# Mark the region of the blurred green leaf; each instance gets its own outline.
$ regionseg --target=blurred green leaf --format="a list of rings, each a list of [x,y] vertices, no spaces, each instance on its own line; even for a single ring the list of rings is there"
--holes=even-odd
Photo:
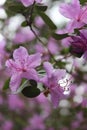
[[[7,79],[3,87],[3,90],[7,90],[9,87],[10,78],[8,79]]]
[[[59,60],[56,65],[58,67],[62,69],[63,68],[65,68],[65,66],[67,63],[63,61]]]
[[[74,28],[74,33],[78,35],[80,35],[80,32],[78,28],[76,28],[75,30]]]
[[[62,55],[67,54],[70,52],[70,48],[64,48],[61,50],[61,54],[64,54]]]
[[[29,83],[32,85],[30,86],[37,87],[37,82],[35,80],[31,79],[30,78]]]
[[[61,40],[65,38],[69,37],[68,33],[62,34],[53,33],[52,36],[53,38],[57,40]]]
[[[17,14],[17,13],[26,14],[24,13],[29,13],[29,9],[32,7],[24,7],[22,3],[15,0],[7,0],[5,4],[4,5],[4,9],[5,9],[8,16],[9,17],[10,17]]]
[[[26,87],[22,90],[22,94],[26,97],[33,98],[39,95],[40,94],[40,90],[37,88],[32,86],[28,86]]]
[[[83,5],[87,3],[87,0],[79,0],[81,5]]]
[[[43,12],[39,12],[38,10],[38,13],[44,21],[49,27],[49,28],[53,30],[57,29],[56,25],[55,25],[51,19]]]
[[[43,5],[38,5],[40,4],[37,5],[36,3],[35,8],[37,11],[46,11],[47,10],[47,6]]]
[[[24,27],[28,26],[27,21],[23,21],[21,25],[23,27]]]

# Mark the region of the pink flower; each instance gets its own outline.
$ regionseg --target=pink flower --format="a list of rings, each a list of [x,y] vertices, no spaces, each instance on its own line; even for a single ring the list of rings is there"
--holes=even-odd
[[[48,61],[50,57],[49,55],[48,48],[46,48],[43,44],[39,43],[38,43],[33,47],[35,47],[35,51],[41,53],[42,55],[42,60],[44,61]]]
[[[57,53],[58,55],[59,50],[58,45],[56,41],[57,40],[55,40],[52,38],[51,37],[48,41],[48,42],[47,46],[42,45],[44,44],[38,43],[34,46],[36,52],[38,52],[42,54],[42,60],[44,61],[48,61],[50,58],[50,54],[56,55]]]
[[[20,47],[14,51],[13,55],[13,59],[10,59],[6,61],[6,65],[9,70],[11,77],[10,83],[10,87],[12,91],[16,91],[19,86],[20,86],[21,80],[23,78],[29,79],[33,79],[38,80],[38,75],[36,70],[35,69],[36,67],[40,65],[41,61],[41,54],[37,53],[32,55],[29,55],[26,49],[27,48],[25,48],[21,46],[22,47]]]
[[[84,58],[87,59],[87,30],[82,30],[81,29],[80,34],[79,36],[72,36],[71,39],[72,37],[71,46],[71,53],[78,56],[79,57],[81,57],[83,55]]]
[[[42,78],[41,81],[48,89],[50,93],[52,102],[55,108],[56,107],[57,107],[59,103],[60,100],[66,97],[65,96],[64,93],[63,95],[64,90],[60,85],[58,82],[60,80],[65,76],[66,72],[64,69],[54,69],[52,65],[48,62],[45,62],[44,65],[45,71],[46,69],[46,73],[45,77]]]
[[[19,109],[19,111],[23,109],[25,106],[24,101],[17,95],[12,95],[14,94],[8,96],[8,104],[10,109],[16,111],[18,111]]]
[[[79,28],[77,27],[81,28],[80,27],[85,25],[83,24],[87,24],[87,6],[82,6],[84,7],[81,6],[79,0],[72,0],[72,3],[68,4],[62,4],[60,7],[60,13],[64,16],[72,20],[71,22],[71,26],[74,26],[74,28]]]
[[[42,116],[38,115],[34,115],[29,121],[31,129],[33,130],[36,129],[41,130],[45,130],[44,119]],[[38,125],[37,126],[37,124],[38,124]]]
[[[16,33],[14,37],[13,42],[18,44],[21,43],[25,43],[33,40],[35,37],[31,30],[28,29],[30,28],[20,28],[17,33]]]
[[[13,122],[9,120],[8,120],[4,122],[2,126],[2,129],[5,130],[12,130],[13,128]]]
[[[34,2],[35,1],[36,3],[40,3],[42,0],[20,0],[25,7],[27,7],[33,4]]]

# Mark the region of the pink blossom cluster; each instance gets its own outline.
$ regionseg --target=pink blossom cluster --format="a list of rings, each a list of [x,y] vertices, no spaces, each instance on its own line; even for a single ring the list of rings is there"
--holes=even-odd
[[[0,130],[87,130],[87,61],[86,63],[87,57],[87,5],[85,1],[79,0],[73,0],[69,3],[61,3],[57,1],[52,0],[50,1],[46,1],[46,5],[42,0],[15,0],[13,1],[7,0],[5,4],[0,8],[3,8],[7,16],[6,19],[0,19]],[[63,16],[69,19],[70,21],[60,27],[56,25],[50,17],[49,13],[56,3],[60,3],[59,11]]]
[[[6,81],[9,77],[9,89],[10,87],[12,93],[16,94],[20,92],[21,93],[25,95],[27,95],[23,93],[28,93],[26,90],[27,87],[27,91],[35,91],[38,93],[35,93],[35,97],[43,93],[45,97],[46,96],[51,100],[54,107],[57,107],[60,103],[60,101],[67,98],[68,97],[66,93],[70,93],[71,88],[71,84],[72,78],[75,82],[79,83],[75,80],[77,79],[78,81],[78,73],[81,73],[83,77],[80,79],[85,82],[87,76],[82,71],[80,72],[80,68],[78,64],[77,62],[76,64],[76,58],[79,57],[79,59],[82,55],[86,62],[87,56],[87,32],[86,28],[87,20],[87,5],[81,5],[79,0],[72,0],[71,3],[64,3],[60,5],[60,9],[59,10],[61,14],[70,19],[69,23],[67,23],[66,27],[60,30],[57,30],[56,26],[46,14],[45,12],[47,8],[47,6],[46,5],[41,3],[41,0],[21,0],[19,1],[23,4],[21,8],[25,9],[20,11],[22,16],[23,16],[23,20],[25,19],[24,23],[26,24],[26,27],[22,27],[23,23],[21,21],[20,23],[14,31],[12,38],[10,35],[12,30],[8,29],[11,23],[9,22],[13,19],[8,15],[9,19],[5,21],[5,31],[7,28],[7,32],[5,32],[3,28],[4,41],[1,41],[0,48],[0,71],[3,72],[2,77],[3,81]],[[64,32],[68,36],[59,41],[53,35],[56,31],[57,37],[59,33],[63,36]],[[29,83],[32,79],[33,83]],[[4,76],[7,77],[3,79]],[[20,12],[18,9],[18,13]],[[68,77],[67,79],[67,75],[69,75]],[[25,80],[24,84],[23,80]],[[34,88],[35,86],[36,84],[36,88]],[[48,24],[49,28],[47,26]],[[70,71],[69,69],[70,66]]]

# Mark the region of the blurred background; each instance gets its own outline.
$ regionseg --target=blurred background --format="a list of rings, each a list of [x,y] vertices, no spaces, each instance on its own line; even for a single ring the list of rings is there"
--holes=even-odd
[[[85,63],[83,67],[83,60],[81,59],[75,58],[74,63],[77,69],[76,72],[76,76],[77,82],[73,82],[75,83],[70,87],[70,96],[65,99],[60,101],[58,108],[54,109],[50,101],[45,95],[41,93],[38,97],[31,99],[25,97],[21,94],[17,94],[13,95],[8,91],[3,90],[3,85],[4,87],[5,82],[8,78],[8,74],[5,70],[5,62],[12,53],[14,49],[21,45],[22,45],[29,48],[29,52],[33,52],[38,51],[38,46],[34,43],[38,43],[36,44],[39,45],[41,44],[36,41],[36,39],[34,35],[28,27],[23,28],[22,26],[21,28],[21,24],[24,20],[24,16],[19,13],[14,14],[10,14],[5,7],[6,0],[0,0],[0,130],[87,130],[87,73],[83,73],[83,71],[87,70],[87,65],[86,67]],[[49,6],[46,12],[46,13],[52,20],[55,23],[59,30],[65,27],[66,23],[70,20],[66,18],[60,14],[58,10],[61,3],[68,2],[70,2],[70,0],[43,0],[43,4],[44,3]],[[57,54],[61,54],[57,51],[61,50],[61,48],[60,44],[56,44],[55,40],[48,40],[48,35],[47,35],[49,31],[44,22],[39,16],[36,16],[34,20],[34,26],[38,28],[37,33],[41,33],[40,38],[46,41],[49,41],[49,49],[52,41],[54,45],[55,44]],[[46,46],[41,46],[43,49],[44,54],[45,54],[43,58],[46,60],[46,58],[48,59],[47,55]],[[51,53],[54,54],[55,50],[50,49]],[[70,69],[70,64],[65,66],[67,67],[66,68]],[[72,59],[67,59],[71,62],[72,64]],[[61,65],[58,66],[61,67]],[[41,32],[38,31],[40,30]]]

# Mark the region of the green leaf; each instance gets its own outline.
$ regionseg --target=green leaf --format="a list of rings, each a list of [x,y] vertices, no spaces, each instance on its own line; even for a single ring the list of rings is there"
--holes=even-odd
[[[61,40],[65,38],[69,37],[68,33],[62,34],[53,33],[52,36],[53,38],[57,40]]]
[[[9,85],[10,79],[7,79],[3,87],[3,90],[7,90],[9,87]]]
[[[38,10],[38,13],[44,21],[49,27],[49,28],[53,30],[57,29],[56,25],[55,25],[51,19],[43,12],[39,12]]]
[[[79,0],[81,5],[83,5],[87,3],[87,0]]]
[[[65,48],[61,50],[61,54],[66,55],[64,54],[68,54],[70,52],[70,48]]]
[[[7,0],[5,4],[4,3],[4,8],[6,11],[6,12],[8,15],[10,17],[17,14],[18,13],[24,14],[25,12],[29,12],[29,8],[31,7],[24,7],[22,3],[20,2],[18,2],[14,0]]]
[[[78,35],[80,35],[80,32],[78,28],[76,28],[75,30],[74,28],[74,33]]]
[[[47,10],[47,6],[41,5],[42,4],[38,5],[40,4],[36,5],[35,4],[35,9],[38,11],[43,11],[43,12]]]
[[[26,97],[31,98],[37,97],[40,93],[40,90],[37,88],[32,86],[28,86],[26,87],[22,90],[22,94]]]
[[[27,21],[23,21],[21,25],[23,27],[24,27],[28,26]]]
[[[32,85],[30,86],[37,87],[37,82],[35,80],[31,79],[30,78],[29,83]]]
[[[65,66],[67,63],[63,61],[58,60],[60,61],[57,62],[57,66],[62,69],[66,67]]]

